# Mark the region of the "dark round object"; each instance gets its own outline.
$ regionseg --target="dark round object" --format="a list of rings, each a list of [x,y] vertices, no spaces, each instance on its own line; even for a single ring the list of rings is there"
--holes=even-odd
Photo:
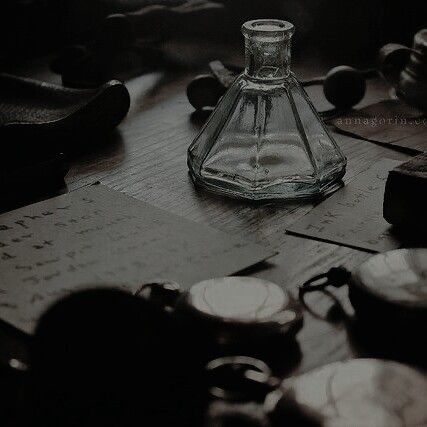
[[[197,361],[189,344],[166,311],[144,299],[118,289],[96,288],[73,293],[51,306],[41,318],[36,328],[31,351],[31,374],[33,379],[36,409],[43,421],[34,425],[50,426],[44,419],[76,420],[64,426],[115,426],[156,425],[190,425],[188,420],[198,416],[193,405],[204,405],[201,384],[203,365]]]
[[[88,52],[85,46],[81,45],[70,45],[72,46],[65,47],[59,56],[53,60],[50,66],[51,70],[57,74],[61,74],[67,72],[71,68],[73,68],[80,62],[85,58]]]
[[[161,365],[167,361],[164,352],[171,352],[172,340],[175,333],[173,325],[168,315],[161,309],[127,292],[106,288],[99,288],[76,292],[52,305],[41,317],[35,330],[32,357],[33,368],[53,372],[57,369],[63,374],[69,374],[75,371],[69,379],[72,381],[74,375],[86,372],[94,376],[108,372],[111,381],[115,372],[122,372],[117,378],[126,372],[136,372],[140,362],[144,362],[149,370],[167,369]]]
[[[112,14],[107,17],[99,34],[97,40],[98,45],[104,49],[121,50],[131,47],[135,41],[135,35],[130,21],[125,14]]]
[[[324,94],[327,100],[336,107],[342,109],[350,108],[359,103],[364,97],[366,90],[366,78],[361,72],[349,66],[338,66],[329,71],[324,82]]]
[[[210,74],[198,75],[194,80],[190,82],[187,88],[187,96],[190,103],[196,110],[200,110],[206,107],[215,107],[221,97],[225,92],[225,88],[221,84],[213,75]]]

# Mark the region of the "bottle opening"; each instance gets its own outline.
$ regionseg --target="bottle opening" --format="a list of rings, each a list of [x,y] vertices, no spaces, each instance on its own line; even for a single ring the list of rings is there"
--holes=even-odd
[[[245,37],[246,75],[253,79],[262,80],[265,82],[269,81],[273,83],[288,77],[290,73],[291,47],[291,40],[294,30],[294,26],[290,23],[286,21],[269,19],[260,19],[246,22],[243,26],[242,31]]]
[[[245,36],[250,37],[256,36],[259,37],[277,37],[290,38],[294,32],[294,25],[289,22],[281,20],[269,19],[260,19],[246,22],[242,27],[242,31]]]

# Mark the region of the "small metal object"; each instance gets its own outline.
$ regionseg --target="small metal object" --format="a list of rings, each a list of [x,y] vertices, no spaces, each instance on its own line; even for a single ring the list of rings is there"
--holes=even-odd
[[[340,287],[347,283],[349,287],[349,298],[356,312],[357,320],[368,326],[370,330],[375,331],[383,336],[389,334],[394,337],[396,333],[400,334],[401,340],[411,339],[414,331],[421,325],[427,323],[427,249],[400,249],[372,256],[351,274],[344,269],[333,269],[329,272],[315,277],[304,283],[300,290],[300,299],[304,301],[304,296],[307,292],[323,290],[328,286]]]
[[[426,111],[427,109],[427,29],[423,29],[416,34],[414,38],[414,42],[412,52],[409,61],[400,76],[397,86],[397,94],[408,103]]]
[[[351,277],[351,273],[343,267],[333,267],[328,272],[313,277],[303,284],[300,288],[300,294],[301,294],[307,291],[322,290],[326,288],[327,286],[340,287],[346,284]]]
[[[380,72],[383,78],[389,83],[394,86],[397,84],[400,74],[405,67],[409,60],[410,55],[413,50],[406,46],[399,44],[394,43],[390,43],[385,45],[380,49],[378,57],[378,63]]]
[[[223,357],[210,361],[206,366],[209,390],[211,397],[228,401],[242,401],[252,399],[256,400],[265,398],[264,387],[258,386],[267,384],[272,376],[270,368],[262,361],[251,357],[243,356],[230,356],[228,357]],[[251,375],[258,375],[262,380],[255,381],[251,379]],[[272,386],[267,386],[268,391],[272,389]]]
[[[299,303],[288,293],[275,284],[261,279],[246,277],[226,277],[212,279],[200,282],[194,285],[187,291],[179,291],[179,285],[172,282],[145,284],[138,294],[162,305],[176,317],[194,331],[200,331],[204,339],[207,337],[219,347],[234,347],[248,343],[264,342],[270,338],[279,337],[293,339],[302,326],[303,320],[302,310]]]

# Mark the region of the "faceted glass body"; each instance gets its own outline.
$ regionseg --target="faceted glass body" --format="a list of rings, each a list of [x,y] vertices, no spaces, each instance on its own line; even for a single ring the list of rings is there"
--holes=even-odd
[[[307,95],[289,68],[290,62],[290,40],[293,33],[293,25],[284,21],[268,20],[259,20],[245,23],[242,30],[246,38],[246,71],[236,79],[188,150],[188,162],[190,173],[195,183],[215,192],[235,197],[255,200],[272,199],[283,200],[318,196],[334,189],[345,172],[346,160],[319,117]]]

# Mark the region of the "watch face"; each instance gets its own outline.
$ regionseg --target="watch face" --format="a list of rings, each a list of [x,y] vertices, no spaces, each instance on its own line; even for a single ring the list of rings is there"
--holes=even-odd
[[[307,373],[298,377],[287,379],[282,384],[280,396],[276,391],[266,398],[266,409],[277,417],[278,413],[285,420],[292,401],[295,412],[295,405],[302,412],[320,420],[323,427],[382,427],[425,426],[427,421],[426,405],[427,387],[427,379],[425,375],[400,363],[371,359],[356,359],[351,361],[334,363]]]
[[[260,322],[268,320],[282,311],[288,306],[290,299],[286,293],[276,284],[264,280],[248,277],[224,277],[203,281],[191,287],[188,297],[188,303],[195,309],[204,314],[238,322]],[[289,316],[296,314],[289,312]],[[287,316],[285,311],[282,316]]]
[[[427,249],[403,249],[388,252],[374,256],[360,266],[353,276],[353,284],[378,297],[385,301],[404,306],[418,308],[427,308]]]

